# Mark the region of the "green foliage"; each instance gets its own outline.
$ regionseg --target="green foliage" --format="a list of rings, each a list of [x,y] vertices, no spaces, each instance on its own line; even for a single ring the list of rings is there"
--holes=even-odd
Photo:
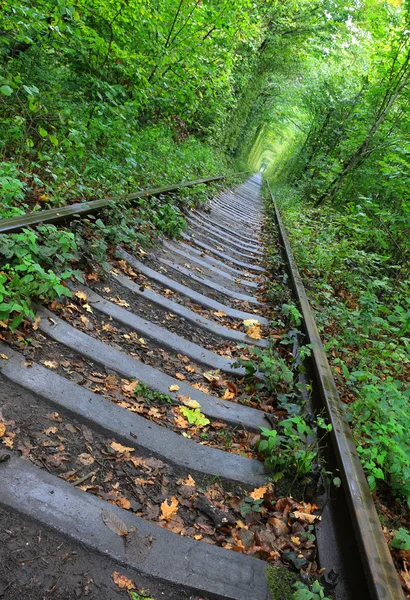
[[[311,584],[307,584],[299,581],[294,584],[295,591],[292,597],[292,600],[331,600],[325,594],[325,590],[318,580],[316,580]]]
[[[199,408],[194,409],[184,406],[180,406],[179,410],[183,416],[185,416],[188,421],[188,423],[194,425],[198,427],[202,427],[210,424],[210,420],[201,412]]]
[[[325,434],[331,431],[332,426],[325,423],[324,418],[318,417],[310,427],[302,415],[295,415],[279,422],[277,431],[261,427],[262,438],[258,445],[258,451],[266,457],[265,464],[276,473],[273,479],[277,480],[287,471],[295,472],[297,476],[302,476],[312,472],[317,462],[321,442]]]
[[[406,551],[410,550],[410,532],[403,528],[399,528],[391,542],[392,547],[397,549]]]
[[[277,186],[274,192],[281,206],[297,261],[309,284],[310,299],[336,378],[350,396],[346,409],[361,460],[368,477],[371,489],[387,484],[396,495],[410,501],[410,447],[406,428],[407,416],[410,410],[410,387],[405,377],[410,360],[409,328],[410,320],[410,284],[404,266],[398,264],[390,254],[388,235],[354,210],[340,211],[330,207],[315,208],[305,203],[300,193],[289,187]]]
[[[140,381],[135,388],[134,393],[137,396],[142,396],[145,400],[149,402],[153,401],[161,403],[173,403],[172,399],[169,395],[158,392],[150,389],[147,385]]]

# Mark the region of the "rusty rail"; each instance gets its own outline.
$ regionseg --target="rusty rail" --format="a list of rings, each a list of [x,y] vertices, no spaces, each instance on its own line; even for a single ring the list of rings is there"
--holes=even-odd
[[[267,182],[274,207],[279,233],[288,265],[292,283],[303,317],[305,332],[313,348],[312,353],[315,381],[329,421],[333,428],[331,435],[336,458],[341,474],[345,494],[371,597],[375,600],[402,600],[404,596],[380,523],[364,471],[361,464],[349,425],[336,386],[305,290],[289,240],[270,186]]]

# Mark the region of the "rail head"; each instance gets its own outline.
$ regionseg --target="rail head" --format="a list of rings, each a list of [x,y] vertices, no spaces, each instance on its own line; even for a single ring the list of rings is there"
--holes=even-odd
[[[131,202],[142,198],[153,197],[178,191],[180,189],[202,184],[207,184],[225,179],[234,176],[239,176],[247,172],[236,172],[231,174],[213,176],[186,182],[177,183],[166,186],[148,189],[129,194],[124,195],[120,197],[110,197],[41,211],[25,213],[25,214],[3,219],[0,219],[0,234],[6,234],[19,232],[28,227],[35,227],[41,224],[53,224],[95,213],[109,206],[110,202],[120,199]]]
[[[383,534],[379,519],[368,484],[353,438],[323,345],[290,244],[279,210],[268,181],[268,187],[275,212],[280,238],[287,261],[292,283],[303,317],[304,328],[309,341],[313,345],[312,356],[316,383],[328,418],[333,428],[331,435],[334,449],[341,474],[344,488],[365,572],[371,597],[375,600],[404,600],[404,594],[392,560],[390,552]]]

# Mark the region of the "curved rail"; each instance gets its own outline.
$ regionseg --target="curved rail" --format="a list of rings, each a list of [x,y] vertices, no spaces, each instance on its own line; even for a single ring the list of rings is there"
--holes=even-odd
[[[376,600],[401,600],[404,596],[389,550],[382,531],[379,518],[370,491],[343,408],[315,321],[288,237],[270,186],[267,181],[275,211],[277,223],[293,286],[303,317],[305,332],[313,348],[312,355],[316,385],[333,429],[331,434],[336,457],[341,474],[357,541],[371,596]]]

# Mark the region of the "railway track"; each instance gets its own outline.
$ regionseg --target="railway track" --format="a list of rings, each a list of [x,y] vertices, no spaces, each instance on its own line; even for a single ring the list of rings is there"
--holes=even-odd
[[[288,293],[303,314],[303,335],[314,347],[298,386],[301,400],[306,397],[317,412],[324,411],[333,429],[322,452],[329,469],[341,474],[341,488],[308,492],[295,488],[295,499],[285,492],[286,482],[271,483],[272,475],[255,450],[261,427],[270,428],[278,422],[277,394],[255,391],[265,383],[262,373],[250,382],[245,366],[252,356],[249,347],[266,350],[271,336],[279,337],[263,290],[266,276],[262,238],[263,213],[262,178],[258,173],[236,188],[216,195],[206,211],[194,210],[186,214],[187,228],[180,241],[167,241],[149,253],[118,248],[105,281],[92,277],[72,287],[73,300],[38,307],[34,330],[0,343],[2,418],[5,425],[0,466],[0,526],[1,551],[0,598],[72,598],[116,598],[145,587],[154,598],[225,598],[233,600],[262,600],[285,597],[285,571],[271,571],[281,565],[295,573],[300,568],[322,574],[322,581],[335,598],[397,600],[403,596],[365,479],[280,217],[277,211],[277,277],[285,286],[289,276]],[[54,222],[101,209],[101,205],[82,206],[0,223],[0,231],[7,233],[44,220]],[[153,191],[157,193],[174,191],[175,187]],[[294,345],[298,337],[289,332]]]

